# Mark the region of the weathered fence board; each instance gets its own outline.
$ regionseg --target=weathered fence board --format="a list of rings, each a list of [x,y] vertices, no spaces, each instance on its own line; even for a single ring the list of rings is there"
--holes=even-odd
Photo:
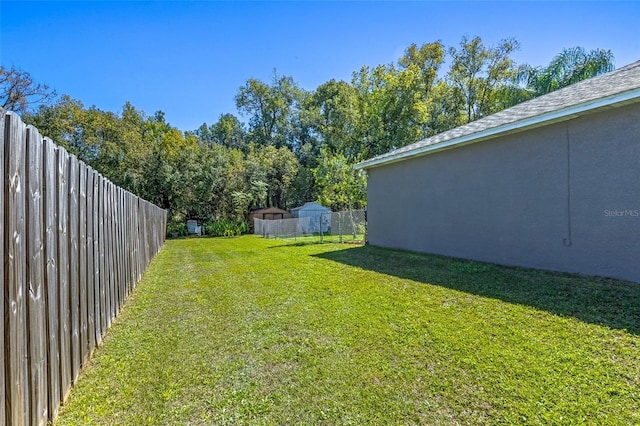
[[[48,418],[48,402],[46,374],[46,312],[44,284],[43,203],[43,151],[42,138],[35,127],[29,126],[27,130],[26,151],[27,160],[26,181],[27,198],[25,203],[27,221],[26,228],[26,245],[27,257],[26,268],[28,297],[26,298],[27,308],[28,378],[29,376],[30,425],[45,425]]]
[[[128,246],[126,241],[127,227],[127,222],[125,219],[125,211],[127,194],[125,190],[120,189],[120,201],[119,218],[121,226],[119,227],[120,231],[121,274],[123,289],[123,296],[121,304],[123,304],[129,293],[130,288],[129,286],[127,270],[127,254]]]
[[[121,235],[122,247],[123,279],[125,287],[125,301],[132,288],[130,280],[129,265],[129,260],[130,250],[128,238],[129,238],[129,218],[125,216],[125,212],[128,208],[129,193],[123,190],[122,191],[122,206],[120,215],[122,226],[122,237]]]
[[[7,239],[5,231],[6,230],[4,212],[5,212],[4,203],[5,196],[4,189],[6,185],[5,178],[5,158],[4,154],[5,148],[5,139],[8,141],[9,139],[5,137],[5,115],[4,110],[0,107],[0,172],[2,176],[2,193],[0,193],[0,214],[4,218],[0,223],[0,238],[2,238],[2,244],[0,244],[0,276],[2,279],[3,287],[0,291],[0,317],[2,324],[0,324],[0,340],[4,345],[5,339],[4,327],[5,309],[5,291],[4,287],[6,282],[4,266],[5,252],[4,250]],[[5,351],[4,348],[0,351],[0,401],[7,401],[5,390],[6,383],[5,376]],[[5,402],[0,405],[0,421],[4,422],[6,417]]]
[[[113,199],[113,205],[112,218],[113,222],[112,231],[113,245],[114,255],[115,289],[116,306],[115,315],[117,316],[120,311],[122,296],[122,286],[121,263],[121,243],[119,237],[120,232],[119,209],[119,199],[120,192],[119,188],[115,187],[112,195]]]
[[[5,405],[7,412],[7,423],[14,425],[28,424],[29,420],[27,357],[27,345],[26,290],[26,278],[25,215],[25,143],[13,143],[13,141],[26,141],[26,128],[16,115],[10,113],[5,116],[6,135],[5,146],[6,162],[5,166],[6,190],[5,223],[7,233],[5,242],[6,252],[5,290],[6,304],[9,308],[4,317],[5,333],[6,385]]]
[[[87,218],[86,213],[87,200],[86,187],[86,175],[87,177],[86,165],[80,160],[78,166],[79,183],[78,194],[78,237],[79,255],[78,268],[79,278],[78,282],[79,286],[79,335],[80,357],[80,365],[84,364],[88,358],[88,353],[87,349],[88,343],[88,327],[87,323],[88,319],[87,292],[87,247],[86,222]]]
[[[142,269],[143,271],[142,260],[141,243],[140,238],[137,238],[135,243],[136,257],[136,282],[140,278]],[[134,207],[138,213],[135,217],[135,231],[137,235],[141,235],[141,229],[140,225],[141,215],[140,211],[141,201],[139,198],[136,198]]]
[[[0,238],[0,276],[4,280],[0,292],[0,341],[3,345],[0,354],[0,425],[45,425],[56,416],[60,404],[65,400],[83,368],[152,258],[163,244],[166,212],[114,185],[89,166],[42,136],[35,127],[25,125],[17,115],[0,109],[0,171],[3,177],[0,198]]]
[[[95,348],[96,341],[95,330],[95,301],[94,297],[95,289],[94,251],[93,206],[93,170],[87,167],[86,174],[86,274],[87,296],[87,357],[89,357]]]
[[[44,174],[44,223],[45,241],[44,245],[45,253],[45,278],[44,282],[47,311],[47,363],[48,399],[48,410],[51,417],[56,417],[60,400],[60,383],[59,326],[58,269],[57,232],[58,228],[57,217],[57,190],[58,168],[55,145],[50,139],[44,138],[44,170],[49,172]]]
[[[107,194],[107,202],[106,200],[107,212],[106,221],[108,228],[108,232],[106,238],[106,242],[108,246],[106,250],[109,264],[108,266],[109,274],[109,308],[110,312],[109,317],[109,326],[111,323],[111,319],[115,317],[117,312],[116,305],[117,304],[116,297],[116,288],[115,284],[116,280],[114,244],[113,235],[113,227],[114,225],[112,217],[114,205],[113,207],[114,200],[113,195],[114,188],[107,184],[108,191]]]
[[[100,186],[99,196],[100,200],[99,204],[99,228],[100,240],[99,244],[100,254],[100,301],[101,311],[103,314],[100,321],[102,330],[106,330],[110,324],[109,317],[108,291],[109,275],[105,257],[106,249],[106,227],[104,219],[106,213],[106,209],[105,205],[106,201],[106,181],[100,176],[99,188]]]
[[[69,217],[69,263],[70,267],[69,276],[70,297],[69,308],[71,315],[71,368],[72,382],[76,384],[80,369],[80,268],[79,261],[80,257],[79,248],[79,184],[80,180],[78,159],[74,156],[70,156],[68,177],[69,175],[69,207],[68,211]]]
[[[136,233],[134,229],[135,219],[136,215],[131,215],[128,219],[128,229],[129,235],[128,242],[129,264],[129,280],[131,284],[132,288],[134,288],[137,282],[135,271],[135,264],[136,252],[135,245]],[[137,205],[137,201],[133,202],[137,197],[130,193],[128,199],[127,211],[132,211],[135,205]]]
[[[119,188],[115,188],[115,203],[114,201],[115,208],[114,212],[115,214],[115,225],[114,229],[117,269],[117,281],[116,281],[118,288],[118,312],[120,311],[124,298],[125,284],[123,275],[122,258],[123,247],[122,242],[122,231],[121,210],[122,190]]]
[[[92,194],[93,204],[91,208],[93,219],[93,254],[94,268],[93,272],[94,276],[94,300],[95,342],[96,346],[101,344],[103,326],[101,321],[100,282],[101,278],[100,273],[100,253],[99,210],[100,200],[99,196],[100,180],[100,175],[95,171],[93,171],[93,187]]]
[[[114,214],[114,244],[116,264],[116,283],[118,291],[117,300],[117,313],[119,313],[122,305],[124,288],[124,280],[122,274],[122,242],[121,240],[122,224],[120,217],[121,189],[116,187],[114,193],[114,207],[115,205]]]
[[[140,217],[139,213],[135,215],[134,215],[132,219],[133,230],[132,231],[136,237],[133,242],[134,246],[133,252],[134,254],[133,263],[134,261],[134,281],[136,282],[140,279],[142,267],[141,268],[140,249],[139,238],[137,237],[139,234],[139,221]],[[138,197],[134,197],[133,202],[133,209],[139,212],[139,202],[140,202]]]
[[[57,147],[56,156],[58,168],[57,181],[58,215],[57,219],[58,227],[57,245],[58,253],[58,280],[59,310],[60,356],[60,391],[61,399],[65,399],[70,389],[72,382],[71,349],[71,321],[70,298],[70,285],[69,278],[70,274],[69,253],[69,217],[68,213],[69,201],[69,189],[68,185],[69,167],[69,155],[63,148]]]

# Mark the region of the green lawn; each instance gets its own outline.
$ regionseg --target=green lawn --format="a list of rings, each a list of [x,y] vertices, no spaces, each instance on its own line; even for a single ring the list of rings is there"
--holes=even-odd
[[[137,287],[57,418],[56,425],[99,424],[137,425],[260,424],[270,425],[545,424],[640,424],[640,284],[496,266],[441,257],[351,245],[298,243],[247,236],[238,238],[201,238],[168,241]]]

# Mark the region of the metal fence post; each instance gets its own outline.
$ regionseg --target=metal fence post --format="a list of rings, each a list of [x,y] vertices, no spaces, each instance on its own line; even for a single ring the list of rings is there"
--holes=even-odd
[[[368,223],[367,210],[365,207],[364,214],[364,226],[365,230],[364,235],[364,244],[367,245],[368,245]]]

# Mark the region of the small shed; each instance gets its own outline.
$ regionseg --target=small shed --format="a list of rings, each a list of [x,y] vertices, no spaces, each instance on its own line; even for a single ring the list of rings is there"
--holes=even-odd
[[[328,208],[316,203],[308,202],[303,205],[290,210],[293,217],[301,219],[300,222],[300,229],[302,233],[326,233],[330,232],[331,216],[331,209]]]
[[[250,222],[253,222],[254,218],[266,220],[288,219],[293,216],[287,211],[274,207],[269,207],[255,210],[250,213]]]
[[[254,210],[250,212],[249,217],[249,223],[251,228],[255,230],[254,223],[254,219],[271,220],[287,219],[291,218],[291,214],[287,211],[274,207],[268,207]]]

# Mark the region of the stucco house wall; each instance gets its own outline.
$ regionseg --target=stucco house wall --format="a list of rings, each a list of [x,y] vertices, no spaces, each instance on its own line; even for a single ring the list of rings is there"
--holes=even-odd
[[[597,109],[572,119],[494,138],[368,168],[368,236],[370,244],[466,258],[496,263],[612,277],[640,282],[640,102],[607,109]]]

